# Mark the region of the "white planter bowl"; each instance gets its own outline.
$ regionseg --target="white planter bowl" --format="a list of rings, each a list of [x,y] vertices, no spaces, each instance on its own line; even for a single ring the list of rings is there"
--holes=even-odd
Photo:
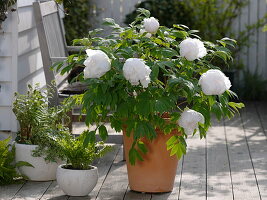
[[[37,149],[37,145],[33,145],[21,144],[16,143],[15,145],[16,149],[16,154],[15,158],[16,162],[21,161],[25,161],[33,165],[34,167],[35,168],[26,166],[20,167],[19,168],[20,173],[27,176],[29,180],[36,181],[46,181],[55,180],[56,178],[56,171],[59,164],[54,162],[46,162],[43,157],[34,157],[32,156],[32,152],[36,147]]]
[[[85,196],[87,195],[93,190],[97,183],[98,177],[98,172],[97,167],[91,165],[92,169],[86,170],[78,170],[66,169],[62,167],[65,165],[60,165],[57,170],[57,175],[56,173],[57,181],[57,182],[59,186],[64,192],[65,193],[70,196]]]

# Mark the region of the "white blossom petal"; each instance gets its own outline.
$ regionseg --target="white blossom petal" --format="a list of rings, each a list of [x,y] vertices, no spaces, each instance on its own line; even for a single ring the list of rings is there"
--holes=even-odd
[[[203,43],[198,39],[186,38],[188,39],[183,40],[180,44],[180,54],[181,56],[186,58],[187,60],[192,61],[198,58],[202,58],[203,57],[207,54],[207,51]]]
[[[158,21],[158,20],[153,17],[149,17],[151,18],[145,18],[144,21],[144,25],[145,31],[149,33],[154,34],[156,33],[160,25]]]
[[[84,78],[99,78],[109,71],[111,67],[111,63],[109,58],[103,51],[99,50],[97,50],[87,49],[86,52],[88,56],[86,60],[85,59],[84,64],[86,66],[84,69]]]
[[[231,87],[231,83],[228,77],[226,77],[224,73],[219,70],[213,69],[209,70],[206,73],[202,74],[199,80],[199,84],[201,87],[204,94],[209,95],[218,95],[222,94]]]
[[[144,60],[136,58],[131,58],[127,59],[123,66],[123,72],[125,79],[129,81],[132,85],[138,85],[139,83],[140,82],[144,88],[147,88],[149,83],[150,83],[150,78],[149,76],[151,72],[151,69],[146,65],[145,64]]]
[[[151,33],[147,33],[146,32],[145,37],[149,38],[153,35]],[[147,31],[145,29],[140,29],[140,34],[143,34]]]
[[[178,121],[179,126],[184,128],[186,134],[192,134],[196,128],[197,130],[198,128],[198,124],[199,122],[203,124],[205,121],[204,116],[200,113],[196,111],[189,109],[185,110],[184,111],[181,115]]]

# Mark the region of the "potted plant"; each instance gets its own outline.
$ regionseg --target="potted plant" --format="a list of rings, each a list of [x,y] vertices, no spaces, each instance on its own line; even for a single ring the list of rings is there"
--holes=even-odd
[[[146,192],[167,192],[172,190],[178,160],[186,153],[186,138],[199,132],[200,139],[205,137],[208,129],[211,125],[211,116],[213,112],[219,120],[223,117],[232,117],[244,104],[229,101],[229,97],[236,95],[230,90],[231,84],[228,78],[220,71],[218,67],[210,64],[215,57],[221,58],[226,62],[233,60],[227,46],[236,44],[234,40],[227,38],[220,39],[216,44],[208,41],[202,42],[195,32],[184,25],[175,24],[171,29],[160,25],[157,19],[150,17],[150,11],[143,9],[138,9],[139,13],[135,20],[127,27],[121,27],[111,19],[105,19],[104,24],[112,28],[113,32],[105,38],[95,36],[100,30],[90,31],[88,38],[74,40],[74,44],[85,45],[86,53],[82,51],[67,58],[64,72],[71,70],[75,64],[83,64],[85,70],[76,78],[87,83],[88,89],[86,93],[77,97],[77,101],[83,103],[83,111],[86,115],[86,125],[96,124],[103,141],[108,136],[107,131],[102,122],[109,121],[116,131],[123,131],[129,182],[130,188],[137,191]]]
[[[51,94],[51,90],[49,89],[41,91],[38,85],[34,88],[29,85],[29,90],[26,95],[15,93],[15,99],[13,103],[13,111],[19,123],[20,129],[17,133],[16,142],[16,162],[25,161],[31,164],[34,168],[26,166],[19,167],[19,171],[33,181],[43,181],[54,180],[56,177],[56,170],[62,159],[64,159],[58,144],[58,140],[65,137],[63,130],[67,129],[62,124],[64,120],[66,123],[68,118],[67,113],[70,109],[70,108],[67,102],[57,107],[53,107],[49,108],[48,105],[49,98]]]
[[[66,138],[59,142],[63,150],[64,156],[66,157],[67,163],[59,166],[57,170],[57,182],[59,186],[67,195],[74,196],[85,196],[89,194],[94,188],[97,182],[98,178],[98,172],[97,167],[91,165],[96,158],[102,157],[106,153],[111,150],[111,146],[105,145],[101,142],[90,142],[88,135],[93,134],[87,131],[86,131],[76,138],[70,136]]]

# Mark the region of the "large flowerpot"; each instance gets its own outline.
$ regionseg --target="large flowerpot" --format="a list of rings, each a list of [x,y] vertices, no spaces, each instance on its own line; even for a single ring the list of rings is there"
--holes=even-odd
[[[93,190],[97,183],[98,177],[98,172],[97,167],[93,166],[91,166],[92,168],[88,170],[79,170],[63,168],[67,166],[65,165],[60,165],[57,170],[57,182],[59,186],[67,195],[74,196],[85,196],[87,195]]]
[[[176,173],[177,169],[178,160],[176,156],[170,156],[170,151],[167,151],[166,147],[166,143],[169,138],[174,135],[178,135],[180,133],[175,130],[170,134],[166,135],[158,129],[156,129],[157,134],[157,138],[152,141],[152,142],[144,138],[142,140],[146,145],[149,151],[143,157],[145,161],[137,161],[134,166],[129,163],[129,151],[131,147],[133,141],[133,137],[127,137],[124,130],[124,144],[128,175],[129,185],[131,190],[142,192],[157,193],[164,192],[168,192],[172,191],[174,183]]]
[[[32,155],[32,151],[36,149],[38,145],[34,145],[20,144],[16,143],[15,145],[16,149],[16,154],[15,158],[16,162],[21,161],[25,161],[29,163],[35,167],[24,166],[19,168],[20,173],[27,176],[29,180],[36,181],[46,181],[55,180],[56,178],[56,174],[57,168],[59,164],[55,162],[46,162],[43,157],[33,157]]]

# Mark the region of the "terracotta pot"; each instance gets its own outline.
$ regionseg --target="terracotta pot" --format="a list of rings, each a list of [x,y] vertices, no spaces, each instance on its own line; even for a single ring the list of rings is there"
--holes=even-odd
[[[146,145],[148,149],[147,155],[143,155],[144,161],[137,161],[135,165],[131,165],[129,162],[129,151],[131,147],[133,141],[133,137],[127,137],[125,131],[123,133],[124,144],[126,160],[127,163],[128,177],[130,189],[135,191],[153,193],[168,192],[172,191],[173,187],[178,164],[178,160],[176,156],[170,156],[170,151],[167,151],[166,147],[166,143],[169,138],[174,135],[178,135],[179,133],[176,129],[170,134],[166,135],[158,129],[156,129],[157,134],[157,138],[152,141],[152,142],[144,138],[142,140]]]

